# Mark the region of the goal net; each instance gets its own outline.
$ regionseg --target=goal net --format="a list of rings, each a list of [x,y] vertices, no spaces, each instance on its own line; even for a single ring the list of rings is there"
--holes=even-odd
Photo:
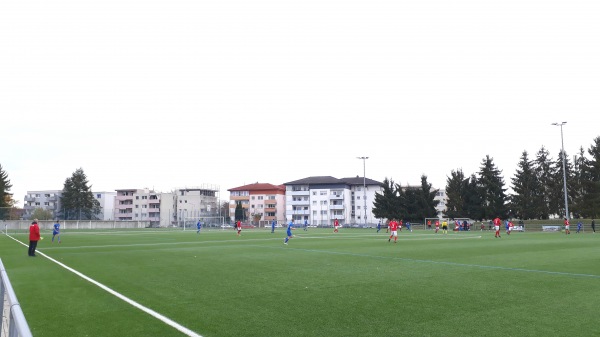
[[[202,229],[211,228],[217,229],[221,229],[224,224],[224,216],[208,216],[206,217],[188,217],[184,218],[183,226],[183,230],[197,230],[197,224],[199,220],[202,226]]]

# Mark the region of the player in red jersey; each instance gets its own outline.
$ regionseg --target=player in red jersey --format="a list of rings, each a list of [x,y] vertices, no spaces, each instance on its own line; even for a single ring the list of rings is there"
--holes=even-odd
[[[242,227],[241,223],[242,222],[238,220],[236,224],[237,234],[237,236],[240,236],[241,234]]]
[[[493,220],[495,232],[495,236],[496,238],[500,238],[500,229],[501,221],[499,217],[497,217]]]
[[[339,222],[337,218],[334,221],[334,233],[337,233],[338,232]]]
[[[438,232],[440,228],[440,224],[439,220],[436,220],[435,223],[435,233],[439,233]]]
[[[569,226],[570,228],[569,220],[566,218],[564,218],[565,233],[568,234],[570,234],[570,231]]]
[[[398,242],[397,241],[397,232],[399,224],[398,223],[395,219],[391,219],[393,220],[389,223],[389,228],[391,232],[391,234],[388,240],[388,242],[390,242],[392,237],[394,238],[394,243]]]
[[[514,223],[513,225],[512,221],[508,221],[508,224],[507,235],[511,235],[510,234],[512,231],[514,227]]]

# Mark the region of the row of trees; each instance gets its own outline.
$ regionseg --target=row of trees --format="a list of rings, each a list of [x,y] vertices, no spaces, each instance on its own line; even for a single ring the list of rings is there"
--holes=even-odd
[[[563,181],[566,175],[569,217],[597,218],[600,212],[600,137],[597,137],[586,153],[582,146],[572,162],[561,150],[556,160],[552,159],[549,153],[543,146],[537,153],[534,159],[530,159],[526,150],[522,154],[515,174],[511,179],[512,194],[508,194],[502,174],[488,154],[483,160],[478,172],[467,177],[461,169],[451,171],[445,189],[447,198],[444,216],[451,218],[470,218],[479,221],[492,218],[547,219],[554,215],[566,215]],[[375,197],[373,212],[377,218],[398,219],[415,222],[419,222],[428,217],[436,217],[434,198],[437,190],[432,191],[426,176],[421,176],[421,187],[403,187],[386,178],[383,184],[383,192]],[[563,170],[563,156],[565,161],[565,170]]]
[[[469,218],[477,220],[490,219],[494,217],[528,219],[547,219],[551,216],[565,214],[563,176],[566,175],[569,212],[573,217],[597,218],[600,212],[600,137],[596,137],[587,152],[581,147],[578,155],[574,156],[572,162],[561,149],[556,160],[552,159],[549,153],[543,146],[536,154],[534,159],[530,159],[527,150],[522,153],[515,175],[511,179],[512,194],[508,194],[502,174],[488,154],[484,159],[477,174],[465,175],[462,169],[453,170],[447,180],[445,189],[447,197],[445,217],[454,218]],[[383,181],[383,192],[376,195],[373,205],[373,213],[377,218],[398,219],[420,223],[425,218],[437,216],[435,197],[437,193],[427,181],[427,176],[422,175],[420,187],[408,186],[404,187],[387,178]],[[79,168],[65,181],[61,198],[62,210],[59,216],[63,219],[95,219],[100,210],[100,204],[94,197],[83,169]],[[7,174],[0,164],[0,212],[6,212],[16,204],[10,191],[12,186]],[[235,219],[243,219],[245,215],[240,205],[236,205]],[[0,219],[6,219],[6,214],[0,213]],[[563,170],[563,156],[565,161],[565,170]]]

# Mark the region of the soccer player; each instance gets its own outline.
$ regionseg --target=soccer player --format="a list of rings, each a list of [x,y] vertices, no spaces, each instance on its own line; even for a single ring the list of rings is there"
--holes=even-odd
[[[499,217],[496,217],[493,221],[495,232],[495,238],[500,238],[500,229],[501,221]]]
[[[380,219],[377,225],[377,234],[381,229],[381,221]]]
[[[293,228],[294,230],[293,224],[294,226],[293,220],[293,218],[289,223],[287,229],[286,237],[284,241],[284,244],[287,245],[289,240],[293,237],[292,232]]]
[[[307,231],[308,226],[308,222],[305,218],[304,225],[304,226],[303,230],[306,231]]]
[[[593,231],[594,234],[595,232],[595,219],[592,219],[591,223],[591,227]]]
[[[237,232],[237,236],[241,236],[241,232],[242,228],[241,222],[239,219],[236,224]]]
[[[200,220],[198,220],[197,225],[197,234],[199,234],[201,230],[202,226],[202,224]]]
[[[512,232],[514,225],[512,222],[513,221],[508,221],[508,224],[507,235],[510,235],[511,231]]]
[[[448,228],[448,224],[446,220],[445,219],[442,223],[442,230],[443,234],[447,234]]]
[[[393,220],[389,223],[389,226],[391,234],[388,240],[389,243],[393,237],[394,239],[394,243],[397,243],[397,236],[398,236],[397,232],[399,224],[395,219],[391,219]]]
[[[576,233],[579,233],[581,231],[582,227],[582,223],[580,220],[577,225],[577,229]]]
[[[275,228],[276,224],[276,220],[274,220],[276,219],[272,220],[271,227],[271,233],[274,233]]]
[[[412,232],[412,230],[411,225],[409,221],[407,221],[405,225],[410,232]]]
[[[339,222],[337,218],[335,218],[334,223],[334,233],[337,233],[338,232]]]
[[[432,229],[431,224],[431,220],[427,220],[427,229],[430,230]]]
[[[58,243],[61,243],[60,234],[60,225],[58,219],[54,225],[53,226],[53,230],[52,243],[53,243],[56,236]]]
[[[569,226],[570,228],[569,220],[566,218],[564,218],[565,234],[570,234],[570,233]]]
[[[440,228],[440,224],[439,220],[436,220],[435,223],[435,233],[439,233],[438,232]]]

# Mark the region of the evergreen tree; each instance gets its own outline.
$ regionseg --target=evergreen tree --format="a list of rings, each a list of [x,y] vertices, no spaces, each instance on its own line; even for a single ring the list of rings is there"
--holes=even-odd
[[[538,204],[542,202],[541,195],[541,190],[532,161],[529,160],[527,151],[524,151],[521,157],[514,177],[511,179],[512,183],[512,189],[514,193],[510,198],[510,206],[511,212],[516,218],[527,220],[537,218],[536,209]]]
[[[463,197],[465,204],[465,216],[472,219],[481,221],[484,217],[482,203],[482,195],[481,190],[478,185],[478,181],[476,175],[472,174],[469,180],[465,180],[464,186]]]
[[[383,190],[381,194],[376,192],[372,211],[375,217],[381,219],[392,219],[397,196],[395,187],[395,183],[391,179],[385,178],[382,185]]]
[[[582,202],[582,198],[584,194],[585,181],[589,179],[586,178],[585,168],[587,167],[587,161],[585,157],[585,151],[583,147],[580,147],[579,154],[574,157],[573,164],[573,168],[572,177],[570,181],[569,190],[572,202],[572,203],[569,207],[570,212],[573,214],[574,218],[581,218],[581,210],[580,203]]]
[[[570,205],[571,203],[571,199],[569,189],[572,173],[572,165],[569,160],[567,155],[561,150],[556,161],[553,163],[554,168],[552,176],[551,186],[552,186],[550,197],[550,210],[551,214],[556,214],[565,217],[565,195],[563,169],[563,156],[565,157],[565,161],[567,193],[567,200]]]
[[[74,220],[78,219],[89,220],[97,219],[97,215],[101,212],[100,203],[94,197],[91,188],[88,184],[87,178],[82,168],[78,168],[73,174],[72,177],[66,179],[64,185],[61,198],[61,202],[62,208],[61,213],[63,218],[67,220]]]
[[[543,146],[536,155],[536,158],[534,162],[534,168],[538,182],[539,182],[541,190],[540,195],[541,200],[537,200],[536,209],[537,219],[549,219],[550,211],[550,195],[552,194],[553,184],[552,176],[554,171],[551,158],[548,151]]]
[[[240,200],[236,203],[235,214],[235,221],[243,221],[244,219],[244,211]]]
[[[587,164],[584,168],[584,176],[586,179],[584,183],[584,194],[581,199],[580,210],[584,217],[598,219],[600,212],[600,137],[596,137],[594,142],[588,150],[590,157],[586,162]]]
[[[446,204],[445,216],[451,218],[455,218],[466,217],[465,213],[466,211],[466,201],[464,197],[466,193],[465,188],[465,182],[466,180],[462,169],[457,169],[456,171],[452,170],[451,172],[451,176],[447,178],[447,183],[445,188],[447,197]]]
[[[417,212],[418,221],[423,220],[427,218],[437,217],[437,212],[436,207],[440,201],[434,199],[439,191],[438,189],[432,190],[432,184],[428,183],[427,176],[423,175],[421,177],[421,186],[419,198],[418,203],[418,214]]]
[[[11,187],[12,189],[12,184],[11,184],[7,174],[0,164],[0,219],[7,219],[11,210],[6,207],[13,207],[14,203],[12,199],[12,195],[10,192]]]
[[[486,219],[491,219],[497,216],[501,218],[506,218],[508,215],[506,203],[507,201],[506,190],[504,187],[503,177],[501,176],[501,172],[495,165],[492,158],[488,155],[486,155],[481,164],[478,180],[478,187],[481,191],[482,203],[482,216]]]

